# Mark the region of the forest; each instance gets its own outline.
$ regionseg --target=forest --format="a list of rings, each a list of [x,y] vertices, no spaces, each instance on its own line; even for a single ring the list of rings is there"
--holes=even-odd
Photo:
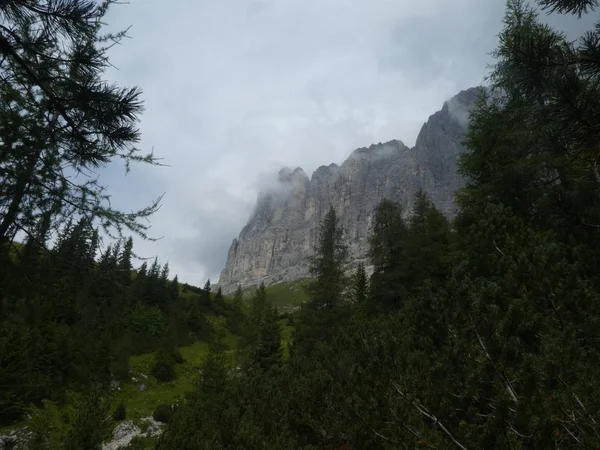
[[[597,0],[509,0],[489,76],[472,115],[459,168],[466,184],[456,195],[457,215],[446,218],[422,191],[406,206],[384,199],[377,208],[369,248],[370,271],[360,264],[349,275],[346,240],[332,207],[320,225],[306,293],[308,300],[296,311],[281,312],[272,304],[267,286],[225,297],[208,282],[202,289],[179,282],[158,259],[141,262],[136,256],[132,239],[150,239],[148,220],[160,206],[160,197],[142,210],[127,213],[114,209],[96,174],[110,162],[159,165],[157,158],[138,151],[141,90],[114,85],[104,79],[110,47],[124,38],[125,33],[103,34],[103,18],[113,1],[0,1],[0,74],[0,426],[28,425],[27,449],[100,449],[117,423],[130,416],[132,405],[115,387],[132,384],[131,362],[147,354],[151,378],[162,387],[186,376],[190,386],[175,401],[153,405],[155,417],[166,424],[160,437],[136,439],[128,449],[228,449],[600,449],[600,197],[600,22],[575,42],[541,21],[541,13],[581,15],[599,7]],[[189,355],[183,349],[200,342],[207,348],[196,370],[182,374]]]

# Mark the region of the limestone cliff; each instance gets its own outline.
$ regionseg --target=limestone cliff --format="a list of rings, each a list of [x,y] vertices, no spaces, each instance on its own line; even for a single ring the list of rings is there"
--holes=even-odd
[[[318,224],[332,204],[345,231],[351,261],[356,262],[367,258],[368,240],[375,208],[382,199],[387,198],[398,201],[408,209],[415,191],[421,187],[428,193],[438,208],[449,215],[453,215],[454,193],[462,185],[457,170],[457,160],[463,149],[461,144],[468,126],[468,114],[477,97],[477,87],[462,92],[445,103],[441,110],[432,115],[421,129],[414,147],[409,148],[398,140],[355,150],[341,166],[335,164],[319,167],[310,178],[301,168],[280,170],[277,182],[259,194],[257,204],[249,221],[232,244],[219,283],[225,293],[231,292],[239,285],[246,287],[263,282],[268,285],[283,281],[290,281],[308,276],[308,259],[313,250]]]

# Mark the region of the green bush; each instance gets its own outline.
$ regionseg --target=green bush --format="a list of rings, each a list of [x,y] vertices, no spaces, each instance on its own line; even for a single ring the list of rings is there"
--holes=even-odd
[[[126,418],[126,408],[123,402],[121,401],[113,412],[112,415],[113,420],[116,421],[125,420]]]
[[[165,359],[157,359],[154,363],[151,369],[151,374],[156,378],[158,382],[168,382],[174,380],[176,376],[175,369],[175,364],[173,360],[169,358]]]
[[[64,443],[64,450],[96,449],[101,447],[103,441],[110,436],[110,416],[108,400],[102,396],[100,391],[95,389],[83,395],[79,401],[73,420],[69,423]]]
[[[175,348],[172,353],[172,357],[174,362],[177,364],[181,364],[185,363],[185,358],[184,360],[183,356],[178,348]]]
[[[159,404],[153,413],[153,418],[157,421],[163,423],[168,423],[172,417],[173,409],[171,405],[167,404]]]
[[[137,436],[132,439],[127,447],[128,450],[154,450],[154,441],[152,438],[140,436]]]

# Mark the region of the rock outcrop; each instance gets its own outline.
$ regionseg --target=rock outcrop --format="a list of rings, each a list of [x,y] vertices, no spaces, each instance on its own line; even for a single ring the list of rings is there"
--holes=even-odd
[[[121,422],[113,431],[112,439],[108,442],[102,445],[102,450],[116,450],[128,447],[131,442],[134,438],[139,436],[146,437],[158,437],[162,432],[162,423],[158,422],[151,417],[147,417],[140,420],[145,430],[145,432],[131,420]]]
[[[428,193],[438,208],[448,215],[453,214],[455,192],[462,185],[457,170],[457,159],[464,149],[461,143],[467,130],[469,113],[477,99],[478,87],[463,91],[443,104],[442,109],[431,116],[422,128],[412,149],[397,140],[355,150],[341,166],[335,164],[319,167],[310,178],[301,168],[280,170],[276,183],[259,193],[257,204],[249,221],[232,244],[219,283],[224,293],[232,292],[239,284],[244,288],[264,282],[268,285],[283,281],[291,281],[308,276],[308,260],[313,251],[318,224],[332,204],[344,229],[351,262],[358,262],[367,258],[368,242],[374,211],[379,202],[386,198],[401,202],[407,212],[414,194],[420,187]]]

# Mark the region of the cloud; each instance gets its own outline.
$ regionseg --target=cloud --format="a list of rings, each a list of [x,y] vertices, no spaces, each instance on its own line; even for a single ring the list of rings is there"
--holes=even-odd
[[[111,50],[111,63],[118,68],[107,73],[111,80],[124,85],[138,85],[143,89],[146,109],[141,121],[142,150],[152,150],[170,166],[161,168],[137,167],[125,178],[122,167],[112,165],[101,176],[111,187],[115,204],[127,210],[140,208],[166,191],[162,209],[152,218],[152,234],[165,237],[154,243],[136,241],[136,250],[144,256],[158,255],[161,261],[169,261],[172,273],[189,283],[200,285],[209,277],[216,282],[230,244],[252,213],[260,186],[261,173],[277,173],[281,167],[302,167],[309,176],[319,165],[342,162],[354,149],[398,138],[411,147],[423,122],[451,96],[482,81],[501,25],[503,3],[477,0],[435,0],[416,2],[409,0],[333,0],[241,1],[178,0],[167,7],[157,0],[132,0],[129,4],[115,5],[107,20],[115,30],[132,25],[129,40]]]

